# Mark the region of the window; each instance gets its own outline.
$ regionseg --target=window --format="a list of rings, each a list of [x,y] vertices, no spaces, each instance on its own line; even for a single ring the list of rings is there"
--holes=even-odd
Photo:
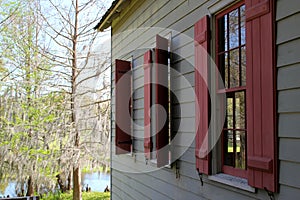
[[[195,144],[196,170],[201,174],[223,173],[244,178],[249,186],[274,192],[278,192],[277,155],[276,112],[276,101],[275,72],[276,68],[275,23],[274,12],[275,0],[244,0],[215,15],[212,25],[209,16],[205,16],[195,23],[194,29],[195,49],[195,69],[196,119],[196,133]],[[209,96],[208,91],[211,83],[215,83],[217,78],[213,75],[209,57],[212,39],[216,43],[215,60],[224,83],[224,88],[220,88],[217,83],[215,95],[225,94],[226,98],[225,114],[225,121],[221,136],[221,151],[216,162],[212,163],[211,154],[211,149],[217,150],[218,145],[211,147],[210,141],[215,140],[209,127],[211,112],[221,115],[220,110],[213,110],[210,106],[210,99],[214,100],[214,96]],[[215,37],[211,37],[210,27],[215,27]],[[212,102],[218,104],[220,102]]]
[[[247,133],[246,124],[246,54],[245,21],[245,5],[238,4],[232,8],[216,16],[216,43],[217,47],[216,49],[217,65],[221,74],[225,88],[219,88],[218,93],[225,93],[226,99],[226,111],[225,122],[222,134],[222,171],[225,173],[246,178],[246,137]]]
[[[146,160],[155,160],[158,167],[161,167],[170,164],[170,156],[169,145],[170,141],[169,112],[169,85],[168,81],[169,77],[169,66],[168,43],[168,39],[162,37],[156,34],[156,47],[154,51],[148,50],[144,55],[144,151]],[[155,110],[150,109],[153,104],[156,104]],[[154,56],[154,59],[151,57]],[[153,59],[154,61],[152,66]]]

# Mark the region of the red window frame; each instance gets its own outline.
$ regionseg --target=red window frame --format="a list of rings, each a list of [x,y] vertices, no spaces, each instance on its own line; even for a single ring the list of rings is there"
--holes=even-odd
[[[244,0],[246,13],[246,58],[247,62],[246,73],[247,80],[246,91],[246,111],[247,133],[247,180],[249,185],[253,187],[273,192],[278,192],[278,164],[277,117],[276,80],[276,22],[275,18],[276,0]],[[200,74],[195,70],[195,91],[198,98],[195,102],[196,113],[201,113],[203,123],[196,124],[195,130],[197,130],[195,146],[196,168],[199,174],[210,175],[211,157],[210,152],[206,157],[201,156],[205,149],[202,144],[208,144],[208,140],[204,133],[207,126],[206,121],[209,117],[209,113],[205,109],[201,112],[197,108],[198,104],[202,108],[207,108],[206,90],[202,87]],[[210,32],[209,17],[205,15],[196,22],[194,28],[195,50],[195,68],[199,70],[205,70],[209,69],[207,52],[199,51],[199,44],[209,53]],[[227,12],[235,7],[232,7],[219,14]],[[195,115],[196,123],[199,119],[199,115]],[[207,78],[206,73],[203,78]],[[238,4],[233,6],[240,6]],[[221,90],[216,92],[223,92]]]
[[[239,92],[244,92],[244,99],[246,100],[246,85],[243,85],[242,81],[242,77],[241,56],[241,49],[246,47],[246,43],[242,44],[241,39],[241,32],[240,21],[241,23],[240,13],[238,21],[239,26],[238,45],[230,49],[230,42],[221,44],[228,47],[221,50],[219,43],[220,37],[219,39],[220,32],[218,24],[219,20],[231,12],[246,4],[242,1],[238,3],[223,11],[216,15],[216,52],[215,50],[216,56],[216,63],[221,73],[223,70],[221,64],[223,65],[219,57],[226,54],[230,55],[231,52],[237,50],[239,51],[239,61],[238,86],[231,87],[230,80],[230,70],[227,70],[228,75],[227,76],[228,82],[224,84],[226,89],[220,87],[218,83],[217,93],[222,94],[226,93],[226,101],[228,96],[233,96],[233,102],[235,102],[234,96]],[[245,127],[241,129],[237,128],[236,127],[235,115],[233,114],[233,123],[231,129],[224,126],[223,131],[221,136],[222,138],[222,170],[224,173],[243,178],[247,178],[247,154],[246,139],[245,140],[245,169],[242,169],[234,167],[235,163],[236,145],[236,132],[241,131],[245,133],[245,139],[247,134],[246,105],[247,101],[244,106],[245,110]],[[226,146],[228,150],[227,144],[227,140],[225,139],[225,135],[227,131],[232,131],[233,143],[233,150],[232,154],[233,158],[233,166],[225,165],[225,151]],[[227,34],[227,38],[229,38],[229,26],[227,26]],[[235,106],[232,107],[234,114],[235,112]],[[227,21],[227,25],[230,23]],[[230,63],[228,67],[230,69]]]

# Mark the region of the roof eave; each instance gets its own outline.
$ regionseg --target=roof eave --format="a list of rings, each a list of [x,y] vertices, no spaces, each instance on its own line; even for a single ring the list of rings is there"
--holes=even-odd
[[[113,1],[111,6],[103,16],[100,21],[94,28],[96,30],[101,32],[105,30],[106,29],[111,26],[113,19],[114,19],[120,15],[121,10],[129,4],[125,4],[125,2],[130,2],[130,0],[117,0]]]

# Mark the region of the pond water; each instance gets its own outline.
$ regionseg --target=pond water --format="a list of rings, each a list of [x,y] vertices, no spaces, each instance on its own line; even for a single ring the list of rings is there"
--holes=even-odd
[[[96,191],[103,192],[104,190],[107,185],[110,187],[110,174],[106,173],[97,172],[95,173],[82,174],[82,186],[85,190],[86,185],[87,186],[91,188],[91,191]],[[16,183],[14,182],[10,182],[6,188],[4,194],[0,192],[0,196],[6,195],[5,196],[9,195],[11,197],[16,197],[15,188]]]
[[[110,187],[110,174],[104,173],[99,173],[101,172],[97,173],[84,174],[82,180],[82,184],[84,188],[88,185],[91,189],[91,191],[96,191],[103,192],[107,185]]]

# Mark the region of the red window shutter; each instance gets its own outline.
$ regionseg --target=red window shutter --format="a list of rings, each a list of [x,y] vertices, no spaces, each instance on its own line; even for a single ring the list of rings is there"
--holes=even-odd
[[[150,159],[150,154],[152,150],[151,128],[151,116],[150,109],[152,104],[151,99],[152,98],[151,91],[152,90],[151,83],[152,85],[151,78],[151,72],[152,54],[151,49],[144,54],[144,151],[146,159]]]
[[[276,107],[275,96],[276,92],[275,85],[275,55],[274,0],[245,0],[246,10],[246,39],[247,79],[247,146],[248,183],[252,186],[274,192],[278,190],[277,183],[277,163],[276,114]]]
[[[131,136],[131,116],[130,118],[131,110],[131,63],[128,61],[120,60],[116,60],[115,63],[116,67],[115,74],[115,90],[116,110],[115,112],[116,116],[115,120],[116,128],[115,136],[116,154],[123,154],[131,152],[132,137]]]
[[[168,109],[168,99],[169,101],[168,93],[169,95],[168,88],[168,40],[156,34],[155,62],[156,78],[155,86],[156,88],[156,105],[160,105],[156,107],[156,142],[157,162],[157,166],[160,167],[169,164],[169,146],[168,148],[169,140],[169,133],[168,126],[169,128]],[[161,108],[164,108],[163,112]]]
[[[195,144],[196,146],[195,150],[196,162],[196,167],[199,173],[210,174],[210,159],[208,147],[208,135],[209,115],[208,110],[209,104],[208,87],[207,83],[208,77],[208,62],[210,45],[209,36],[209,16],[205,16],[197,22],[194,27],[195,53],[195,94],[196,92],[195,104],[196,128],[195,126],[196,134],[196,140]]]

